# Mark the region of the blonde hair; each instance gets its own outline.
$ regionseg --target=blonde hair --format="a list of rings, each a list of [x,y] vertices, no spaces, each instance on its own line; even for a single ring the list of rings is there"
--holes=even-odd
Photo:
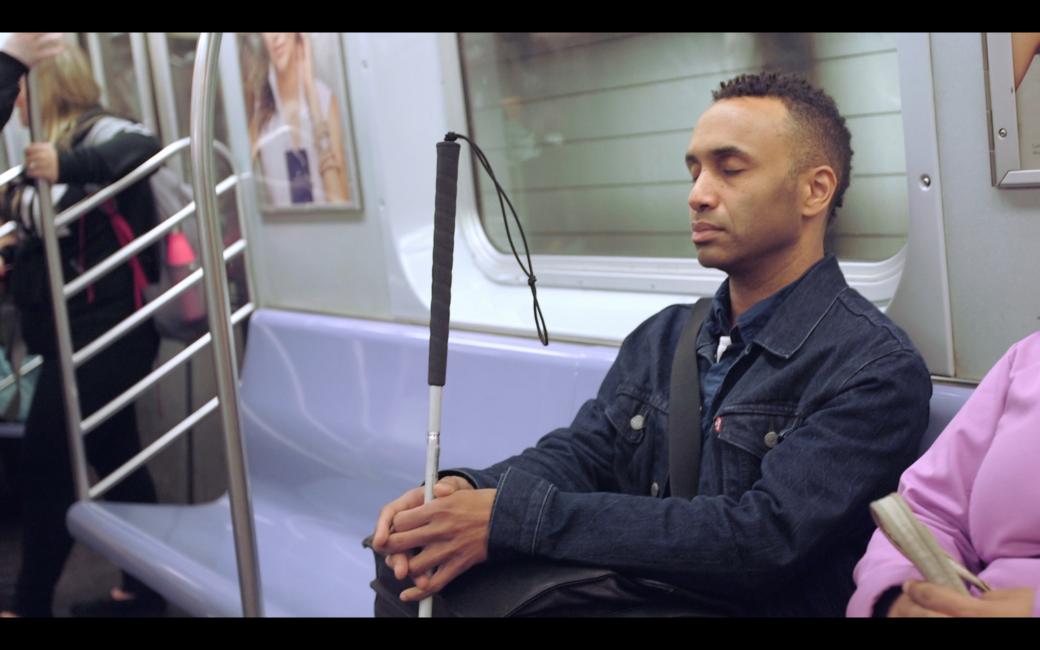
[[[81,114],[100,105],[100,89],[93,77],[87,57],[81,48],[75,43],[67,43],[65,48],[58,56],[39,62],[36,67],[40,97],[32,99],[40,102],[43,132],[48,142],[69,145],[63,139],[71,137],[72,128]]]

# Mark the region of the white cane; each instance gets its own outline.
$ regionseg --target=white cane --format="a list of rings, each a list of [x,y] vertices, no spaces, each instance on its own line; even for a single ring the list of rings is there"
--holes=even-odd
[[[437,168],[435,202],[431,305],[428,378],[429,388],[429,407],[424,500],[426,504],[433,500],[433,486],[438,481],[439,443],[443,389],[445,382],[449,325],[458,166],[460,145],[452,140],[437,143]],[[432,617],[432,596],[421,600],[419,607],[419,618]]]
[[[461,134],[449,132],[443,142],[437,143],[437,168],[435,202],[429,357],[429,409],[424,502],[428,503],[433,500],[433,486],[438,481],[439,446],[442,395],[445,382],[449,324],[458,168],[460,145],[454,140],[463,139],[469,143],[479,164],[484,168],[495,187],[502,212],[505,231],[516,261],[527,278],[532,294],[534,320],[539,339],[543,345],[549,345],[548,333],[537,297],[536,282],[527,241],[515,209],[497,180],[485,155],[473,141]],[[525,267],[514,244],[505,211],[506,205],[510,209],[524,246],[527,263]],[[420,602],[419,618],[432,617],[433,600],[431,595]]]

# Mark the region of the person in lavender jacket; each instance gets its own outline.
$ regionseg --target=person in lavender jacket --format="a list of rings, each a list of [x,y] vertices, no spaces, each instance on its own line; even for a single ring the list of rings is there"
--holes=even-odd
[[[847,608],[848,616],[1040,616],[1040,508],[1040,469],[1036,463],[1040,456],[1040,331],[1015,344],[987,374],[968,401],[929,450],[901,476],[899,491],[919,519],[931,530],[944,550],[992,587],[992,592],[965,597],[947,588],[921,581],[922,576],[892,545],[880,531],[875,532],[853,575],[857,588]]]

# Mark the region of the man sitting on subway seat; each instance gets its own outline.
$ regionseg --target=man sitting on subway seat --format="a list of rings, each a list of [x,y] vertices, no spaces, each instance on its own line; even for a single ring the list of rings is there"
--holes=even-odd
[[[824,236],[849,184],[852,152],[849,132],[832,98],[796,76],[767,73],[735,77],[713,93],[714,101],[696,123],[685,159],[693,182],[688,201],[699,263],[727,272],[695,339],[701,404],[700,475],[688,496],[678,496],[669,481],[668,406],[689,397],[669,395],[673,360],[683,326],[691,316],[691,305],[672,305],[648,319],[627,336],[596,397],[584,403],[570,426],[546,434],[535,447],[487,468],[442,471],[432,504],[423,505],[422,488],[413,489],[381,509],[372,543],[399,580],[414,581],[399,597],[409,603],[439,591],[473,565],[534,558],[605,567],[666,582],[698,595],[704,613],[750,616],[841,616],[853,589],[852,571],[874,528],[867,504],[895,489],[900,473],[911,463],[927,423],[931,383],[927,367],[906,334],[846,283],[835,257],[824,252]]]

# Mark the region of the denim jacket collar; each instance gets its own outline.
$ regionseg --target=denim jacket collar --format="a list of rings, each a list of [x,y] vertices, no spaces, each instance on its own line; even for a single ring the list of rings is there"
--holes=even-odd
[[[836,257],[832,254],[828,254],[814,265],[797,282],[792,291],[776,309],[768,323],[754,338],[754,342],[773,354],[786,359],[791,357],[805,342],[837,298],[848,286],[838,264]],[[711,334],[703,327],[697,337],[697,348],[710,342]]]

